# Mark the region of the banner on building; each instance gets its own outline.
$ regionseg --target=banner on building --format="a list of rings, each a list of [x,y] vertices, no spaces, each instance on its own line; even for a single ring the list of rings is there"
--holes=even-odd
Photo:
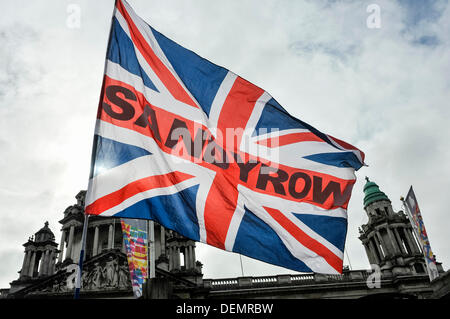
[[[134,296],[138,299],[142,294],[142,285],[147,278],[148,268],[148,258],[147,221],[135,219],[121,219],[122,233],[128,261],[130,276],[132,284]]]
[[[404,203],[406,207],[407,212],[415,233],[417,239],[422,248],[424,255],[429,276],[431,281],[438,277],[439,275],[436,265],[435,257],[432,251],[421,213],[419,207],[412,185],[405,199]]]

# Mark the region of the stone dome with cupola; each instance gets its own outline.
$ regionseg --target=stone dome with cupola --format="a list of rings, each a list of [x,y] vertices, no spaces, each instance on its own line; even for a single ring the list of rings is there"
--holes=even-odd
[[[380,191],[379,187],[375,182],[371,181],[370,181],[368,177],[366,177],[366,183],[363,189],[365,195],[364,198],[364,208],[365,208],[369,205],[377,201],[386,201],[391,202],[390,200],[384,192]]]
[[[49,224],[47,220],[44,225],[39,231],[35,233],[35,237],[34,239],[35,243],[40,243],[49,241],[52,242],[55,240],[55,237],[53,233],[48,226]]]

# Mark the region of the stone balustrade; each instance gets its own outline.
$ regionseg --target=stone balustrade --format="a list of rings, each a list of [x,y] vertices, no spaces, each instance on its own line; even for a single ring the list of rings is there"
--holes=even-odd
[[[258,277],[242,277],[234,278],[212,279],[204,279],[203,282],[205,288],[209,288],[212,290],[226,290],[240,288],[257,288],[266,287],[287,286],[308,285],[322,283],[366,281],[371,272],[366,270],[357,270],[353,271],[347,271],[342,274],[333,275],[317,274],[319,273],[309,274],[287,275],[266,276]]]

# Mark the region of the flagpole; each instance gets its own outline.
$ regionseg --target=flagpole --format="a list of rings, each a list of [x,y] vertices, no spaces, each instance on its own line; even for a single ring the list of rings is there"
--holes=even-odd
[[[147,275],[146,280],[144,284],[144,298],[151,298],[150,282],[152,278],[155,278],[155,255],[154,250],[155,252],[154,245],[154,222],[151,220],[146,220],[147,236]]]
[[[242,256],[243,255],[239,254],[240,258],[240,263],[241,269],[242,277],[244,277],[243,265],[242,260]]]
[[[430,243],[427,237],[427,245],[421,237],[420,231],[413,215],[414,212],[410,209],[411,206],[406,203],[406,199],[402,196],[400,199],[403,204],[402,206],[407,213],[408,218],[413,229],[412,233],[413,237],[417,242],[422,251],[427,270],[429,277],[431,283],[435,278],[439,277],[439,273],[436,266],[436,262],[435,258],[431,259],[429,255],[427,257],[426,244],[431,251]],[[412,192],[414,199],[416,207],[418,207],[418,203],[411,185],[409,192],[406,197],[408,198],[410,192]],[[418,214],[421,215],[420,209]]]
[[[352,267],[348,253],[348,250],[344,248],[345,253],[347,257],[349,264],[350,270],[352,270]]]
[[[153,219],[148,221],[149,229],[148,233],[149,243],[149,248],[148,255],[149,265],[148,263],[149,271],[148,269],[149,278],[155,278],[156,274],[155,273],[155,246],[154,227],[154,223]]]
[[[78,267],[76,270],[77,272],[75,284],[75,290],[74,299],[79,299],[79,295],[81,286],[81,279],[83,264],[84,257],[86,244],[87,231],[88,221],[89,215],[85,214],[84,222],[83,226],[82,241],[80,253],[80,255]]]
[[[87,229],[88,219],[89,215],[85,214],[83,229],[82,240],[82,246],[80,252],[80,258],[77,270],[77,274],[76,278],[74,299],[79,299],[79,295],[81,284],[81,276],[85,250],[86,242]],[[91,158],[90,176],[93,176],[95,159],[96,154],[97,144],[94,136]],[[107,44],[107,49],[109,45],[113,28],[114,17],[116,8],[115,3],[117,1],[114,1],[114,8],[111,17],[110,27],[109,32]],[[108,49],[106,50],[104,67],[104,74],[106,74]],[[100,103],[102,99],[102,93],[100,95]],[[104,79],[102,85],[104,85]]]
[[[147,273],[147,285],[150,280],[150,279],[155,277],[155,269],[154,264],[155,266],[154,255],[154,222],[151,220],[147,220]]]

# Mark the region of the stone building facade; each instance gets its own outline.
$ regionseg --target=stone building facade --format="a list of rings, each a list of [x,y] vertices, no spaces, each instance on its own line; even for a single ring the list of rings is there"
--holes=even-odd
[[[393,210],[390,199],[380,190],[377,184],[368,180],[364,188],[365,195],[364,202],[364,208],[368,216],[368,223],[364,225],[359,229],[360,235],[360,239],[366,251],[370,264],[376,264],[380,266],[383,273],[397,275],[418,274],[422,274],[426,272],[426,266],[422,249],[416,237],[411,224],[407,216],[401,211],[396,213]]]
[[[440,276],[431,283],[427,274],[423,254],[407,217],[403,212],[394,212],[390,200],[375,183],[367,180],[364,189],[364,209],[368,217],[368,222],[360,228],[360,239],[366,251],[367,256],[374,269],[370,270],[354,270],[344,269],[343,275],[304,274],[218,279],[203,279],[202,263],[195,258],[195,242],[155,223],[155,249],[156,279],[152,288],[147,290],[147,297],[172,298],[208,298],[212,299],[233,298],[419,298],[450,298],[450,272],[444,272],[441,264],[437,263]],[[25,242],[24,260],[17,280],[12,281],[10,289],[0,289],[0,298],[73,298],[75,283],[75,272],[79,258],[84,217],[84,203],[85,191],[80,191],[76,197],[77,202],[66,209],[60,222],[62,234],[58,245],[48,223]],[[81,298],[134,298],[131,285],[120,222],[113,218],[89,216],[85,261],[83,267]],[[156,295],[154,286],[159,288]]]

